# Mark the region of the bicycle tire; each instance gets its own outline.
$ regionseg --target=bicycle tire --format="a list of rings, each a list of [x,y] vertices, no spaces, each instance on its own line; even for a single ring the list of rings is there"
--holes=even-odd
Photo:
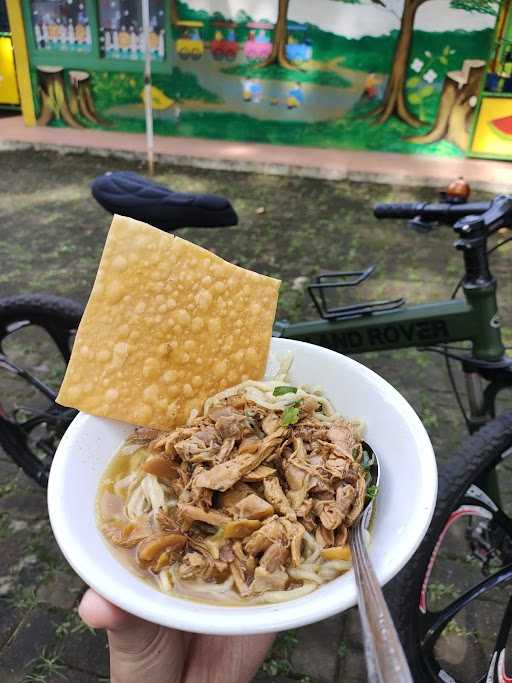
[[[432,522],[426,535],[413,557],[405,567],[385,589],[386,598],[409,663],[415,683],[430,683],[442,680],[437,677],[432,677],[422,663],[418,629],[418,608],[423,581],[436,544],[451,514],[460,504],[469,487],[479,480],[481,476],[495,467],[505,450],[512,446],[512,411],[497,417],[464,441],[452,457],[439,468],[439,482],[437,503]]]
[[[62,339],[65,334],[77,328],[83,313],[83,307],[75,301],[63,297],[41,294],[23,294],[0,299],[0,341],[4,339],[8,326],[22,320],[27,319],[49,332],[53,339]],[[20,431],[15,424],[10,425],[1,421],[0,426],[0,445],[13,461],[30,477],[43,487],[47,484],[48,470],[28,447]],[[69,361],[69,351],[55,342],[65,361]]]

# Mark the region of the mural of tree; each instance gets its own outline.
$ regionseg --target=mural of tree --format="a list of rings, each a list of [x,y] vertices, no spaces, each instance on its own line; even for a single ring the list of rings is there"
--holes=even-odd
[[[53,119],[58,120],[63,120],[69,127],[80,129],[84,127],[74,116],[70,108],[66,95],[66,90],[64,82],[64,68],[61,66],[37,66],[40,102],[40,113],[37,121],[37,125],[44,126],[49,124]]]
[[[456,145],[465,152],[469,143],[470,130],[475,104],[479,90],[480,81],[485,72],[485,62],[481,60],[465,60],[462,69],[458,71],[451,71],[446,74],[435,121],[430,131],[423,135],[407,138],[412,143],[429,144],[444,139]]]
[[[297,66],[290,62],[286,56],[287,24],[288,13],[290,0],[278,0],[278,15],[274,30],[273,47],[272,52],[262,66],[269,66],[275,64],[288,69],[297,69]],[[352,4],[359,4],[360,0],[334,0]],[[375,4],[383,5],[382,0],[370,0]]]
[[[380,124],[384,122],[394,115],[411,126],[416,127],[423,125],[422,121],[412,114],[408,107],[405,89],[405,84],[416,15],[419,8],[430,0],[404,0],[400,29],[395,49],[392,69],[388,81],[382,104],[376,113]],[[451,0],[449,4],[450,8],[495,15],[499,5],[497,0]],[[381,3],[386,7],[386,2]]]
[[[269,66],[275,64],[288,69],[297,69],[287,58],[286,53],[287,27],[287,18],[290,0],[278,0],[278,17],[275,25],[272,52],[261,66]]]
[[[177,0],[171,0],[170,5],[170,15],[171,25],[176,26],[180,20],[178,7],[177,2]]]

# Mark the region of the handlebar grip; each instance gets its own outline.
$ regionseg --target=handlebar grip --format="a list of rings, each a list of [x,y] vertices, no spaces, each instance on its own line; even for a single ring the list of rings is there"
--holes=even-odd
[[[386,204],[377,204],[374,209],[374,214],[376,218],[386,218],[411,219],[418,216],[421,220],[442,223],[448,225],[453,225],[456,221],[469,215],[480,215],[486,212],[490,207],[492,203],[488,202],[460,203],[461,204],[442,203],[408,203]]]
[[[383,203],[375,205],[374,209],[374,216],[377,218],[387,218],[408,219],[413,218],[419,214],[424,204],[412,203]]]

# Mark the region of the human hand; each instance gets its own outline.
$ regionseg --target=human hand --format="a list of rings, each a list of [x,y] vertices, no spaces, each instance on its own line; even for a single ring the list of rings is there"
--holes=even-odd
[[[111,683],[139,683],[144,680],[153,683],[248,683],[256,673],[274,639],[274,635],[268,634],[253,636],[210,636],[184,632],[155,625],[125,612],[102,598],[90,588],[82,599],[79,609],[80,616],[85,623],[95,629],[107,629],[110,653],[110,669]]]

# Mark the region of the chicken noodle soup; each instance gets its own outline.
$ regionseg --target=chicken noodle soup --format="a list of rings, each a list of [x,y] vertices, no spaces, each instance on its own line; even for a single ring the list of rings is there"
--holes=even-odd
[[[148,578],[166,593],[189,599],[232,605],[272,603],[303,596],[351,568],[347,539],[349,530],[363,508],[369,475],[367,457],[361,441],[362,425],[337,415],[328,400],[318,392],[276,381],[246,381],[207,400],[202,415],[191,416],[187,424],[167,432],[141,428],[135,430],[116,455],[102,478],[98,499],[98,521],[106,539],[138,574]]]

